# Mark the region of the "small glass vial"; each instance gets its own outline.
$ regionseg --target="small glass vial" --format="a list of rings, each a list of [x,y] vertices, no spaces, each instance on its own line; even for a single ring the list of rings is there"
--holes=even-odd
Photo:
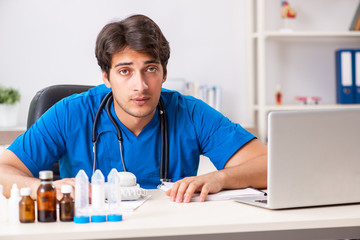
[[[19,219],[21,223],[33,223],[35,220],[35,204],[34,200],[30,197],[31,192],[31,188],[21,188],[20,193],[20,194],[22,197],[21,201],[19,203]]]
[[[70,194],[71,194],[72,190],[72,186],[70,185],[64,185],[61,187],[61,191],[63,194],[63,196],[59,203],[60,205],[60,221],[67,222],[73,221],[74,215],[74,201]]]
[[[39,175],[40,181],[40,185],[37,191],[37,205],[38,221],[41,222],[54,222],[57,220],[56,207],[57,200],[56,197],[56,190],[53,184],[52,185],[53,179],[53,172],[51,171],[40,171]]]

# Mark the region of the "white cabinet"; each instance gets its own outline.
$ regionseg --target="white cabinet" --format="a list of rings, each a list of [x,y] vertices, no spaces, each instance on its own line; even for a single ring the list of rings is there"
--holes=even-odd
[[[247,55],[249,94],[251,106],[250,111],[251,121],[258,130],[260,139],[266,142],[267,126],[267,114],[272,111],[314,109],[345,108],[360,108],[360,105],[341,105],[336,103],[335,56],[335,50],[342,48],[360,48],[360,31],[347,31],[349,27],[359,1],[355,0],[289,0],[299,15],[293,20],[292,31],[281,32],[282,22],[280,15],[281,0],[247,0],[248,51]],[[319,104],[301,104],[296,101],[296,96],[321,97]],[[283,96],[282,105],[275,105],[276,86],[280,85]]]

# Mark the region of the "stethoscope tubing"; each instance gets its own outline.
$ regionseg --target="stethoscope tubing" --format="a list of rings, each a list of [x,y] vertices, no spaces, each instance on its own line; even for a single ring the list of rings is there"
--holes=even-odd
[[[95,116],[92,129],[92,137],[94,158],[93,171],[94,175],[97,159],[96,150],[96,146],[97,140],[100,135],[96,135],[96,128],[99,117],[102,109],[106,108],[107,115],[116,129],[117,133],[117,138],[119,143],[121,160],[125,173],[127,170],[123,156],[122,142],[123,140],[122,133],[119,127],[111,113],[110,107],[113,100],[113,95],[111,90],[103,99]],[[161,155],[160,174],[160,178],[161,182],[165,182],[169,181],[168,175],[169,161],[169,152],[168,129],[167,118],[165,110],[164,104],[160,96],[159,102],[157,106],[160,118],[161,140]]]

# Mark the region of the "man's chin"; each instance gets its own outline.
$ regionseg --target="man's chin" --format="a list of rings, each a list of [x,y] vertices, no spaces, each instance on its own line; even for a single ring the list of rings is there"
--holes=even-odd
[[[142,109],[138,109],[134,111],[131,111],[129,114],[134,117],[139,118],[145,118],[154,114],[155,111],[154,110],[143,107],[140,108]]]

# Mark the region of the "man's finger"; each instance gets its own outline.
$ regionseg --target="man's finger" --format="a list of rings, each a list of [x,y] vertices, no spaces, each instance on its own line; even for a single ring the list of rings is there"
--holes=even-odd
[[[176,195],[176,202],[178,202],[178,203],[183,201],[183,198],[186,191],[188,187],[189,183],[188,183],[184,181],[181,182]]]
[[[195,182],[191,182],[188,187],[184,196],[184,203],[187,203],[191,201],[192,196],[198,188],[199,186],[200,185]]]
[[[199,202],[204,202],[208,194],[210,189],[208,185],[209,184],[206,184],[202,187],[201,192],[199,198]]]

